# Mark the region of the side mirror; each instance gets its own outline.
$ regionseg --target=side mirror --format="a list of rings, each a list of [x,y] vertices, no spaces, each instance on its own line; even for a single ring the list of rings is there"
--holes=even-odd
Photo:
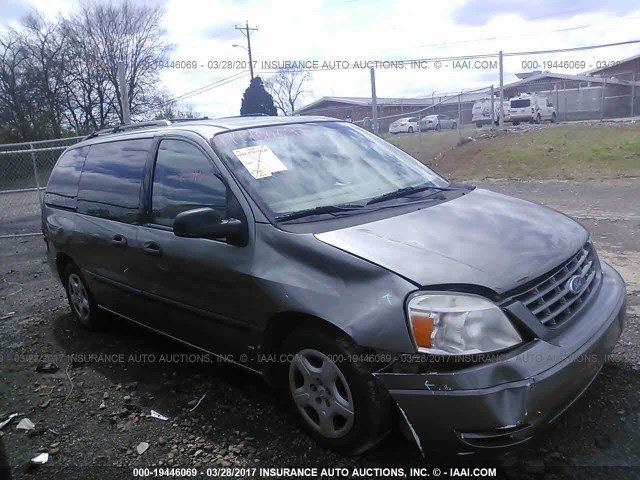
[[[174,234],[179,237],[196,238],[213,238],[226,239],[243,236],[244,228],[243,222],[237,219],[231,219],[225,220],[221,219],[217,212],[211,208],[207,207],[185,211],[177,215],[174,221],[173,226]]]

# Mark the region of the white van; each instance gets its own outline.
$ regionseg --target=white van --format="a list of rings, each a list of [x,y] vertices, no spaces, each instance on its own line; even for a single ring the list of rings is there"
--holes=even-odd
[[[540,123],[547,120],[552,122],[556,122],[556,113],[553,105],[546,96],[534,93],[530,94],[521,94],[510,99],[510,117],[513,125],[517,125],[521,122]]]
[[[472,121],[478,127],[485,125],[491,124],[491,98],[483,98],[474,103],[472,110]],[[493,117],[496,125],[498,125],[501,113],[500,108],[500,103],[499,99],[494,99],[494,113]],[[510,106],[509,101],[503,101],[503,107],[505,116],[504,120],[509,122],[509,112]]]

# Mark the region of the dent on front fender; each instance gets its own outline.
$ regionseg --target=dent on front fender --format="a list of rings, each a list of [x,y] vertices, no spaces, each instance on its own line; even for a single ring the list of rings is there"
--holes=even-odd
[[[259,228],[260,241],[265,247],[261,252],[261,259],[252,266],[251,274],[274,302],[273,310],[305,313],[326,320],[345,332],[360,346],[378,350],[402,352],[411,352],[413,347],[406,322],[404,307],[405,298],[416,286],[386,269],[319,241],[312,235],[291,234],[272,228]]]

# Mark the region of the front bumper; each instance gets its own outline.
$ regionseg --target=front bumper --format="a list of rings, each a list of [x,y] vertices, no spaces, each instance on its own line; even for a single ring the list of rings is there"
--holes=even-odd
[[[618,273],[602,262],[602,286],[592,305],[573,320],[574,326],[551,343],[540,340],[533,340],[521,355],[514,355],[507,359],[450,371],[434,368],[434,373],[401,373],[401,367],[375,374],[397,403],[421,447],[436,450],[454,450],[461,452],[513,446],[531,439],[538,430],[553,422],[586,390],[603,367],[606,355],[613,349],[623,329],[625,318],[626,295],[624,282]]]

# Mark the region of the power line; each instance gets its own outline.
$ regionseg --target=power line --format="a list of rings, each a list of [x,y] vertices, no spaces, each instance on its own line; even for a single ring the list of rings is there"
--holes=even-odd
[[[616,46],[635,44],[640,43],[640,39],[627,41],[595,45],[558,49],[503,53],[503,56],[518,56],[560,53],[591,50]],[[424,58],[409,60],[385,60],[379,62],[410,64],[418,62],[435,62],[492,58],[498,57],[499,53],[487,53],[485,54]],[[213,83],[184,94],[164,103],[163,105],[187,98],[197,95],[239,79],[247,73],[246,70],[225,78]],[[301,68],[300,71],[318,72],[323,71],[339,71],[344,69],[316,68],[311,68],[307,69]],[[276,73],[277,70],[258,70],[262,73]]]
[[[380,64],[409,64],[423,62],[436,62],[479,59],[494,58],[499,57],[499,53],[487,53],[483,54],[448,56],[398,60],[382,60],[374,61]],[[559,53],[590,50],[602,48],[640,43],[640,39],[613,43],[569,48],[532,51],[504,53],[503,56],[520,56]],[[298,70],[311,72],[348,70],[345,68],[325,68],[319,67],[317,68],[299,68]],[[260,69],[260,73],[276,73],[278,70],[268,69]]]
[[[613,23],[617,23],[640,18],[640,16],[631,16],[633,17],[619,18],[604,22],[587,24],[574,27],[567,27],[559,29],[532,32],[517,34],[498,36],[487,37],[465,40],[454,41],[406,47],[401,47],[392,49],[378,50],[372,53],[381,52],[379,53],[410,49],[423,48],[444,47],[448,46],[496,40],[532,36],[539,36],[542,34],[561,33],[569,31],[592,28]],[[534,20],[545,17],[533,17],[527,20]],[[574,12],[581,9],[573,10]],[[570,12],[562,12],[566,13]]]
[[[247,70],[243,70],[232,75],[203,86],[196,89],[177,96],[162,103],[163,106],[168,104],[177,102],[185,99],[205,92],[215,88],[226,84],[244,77],[249,73]]]

